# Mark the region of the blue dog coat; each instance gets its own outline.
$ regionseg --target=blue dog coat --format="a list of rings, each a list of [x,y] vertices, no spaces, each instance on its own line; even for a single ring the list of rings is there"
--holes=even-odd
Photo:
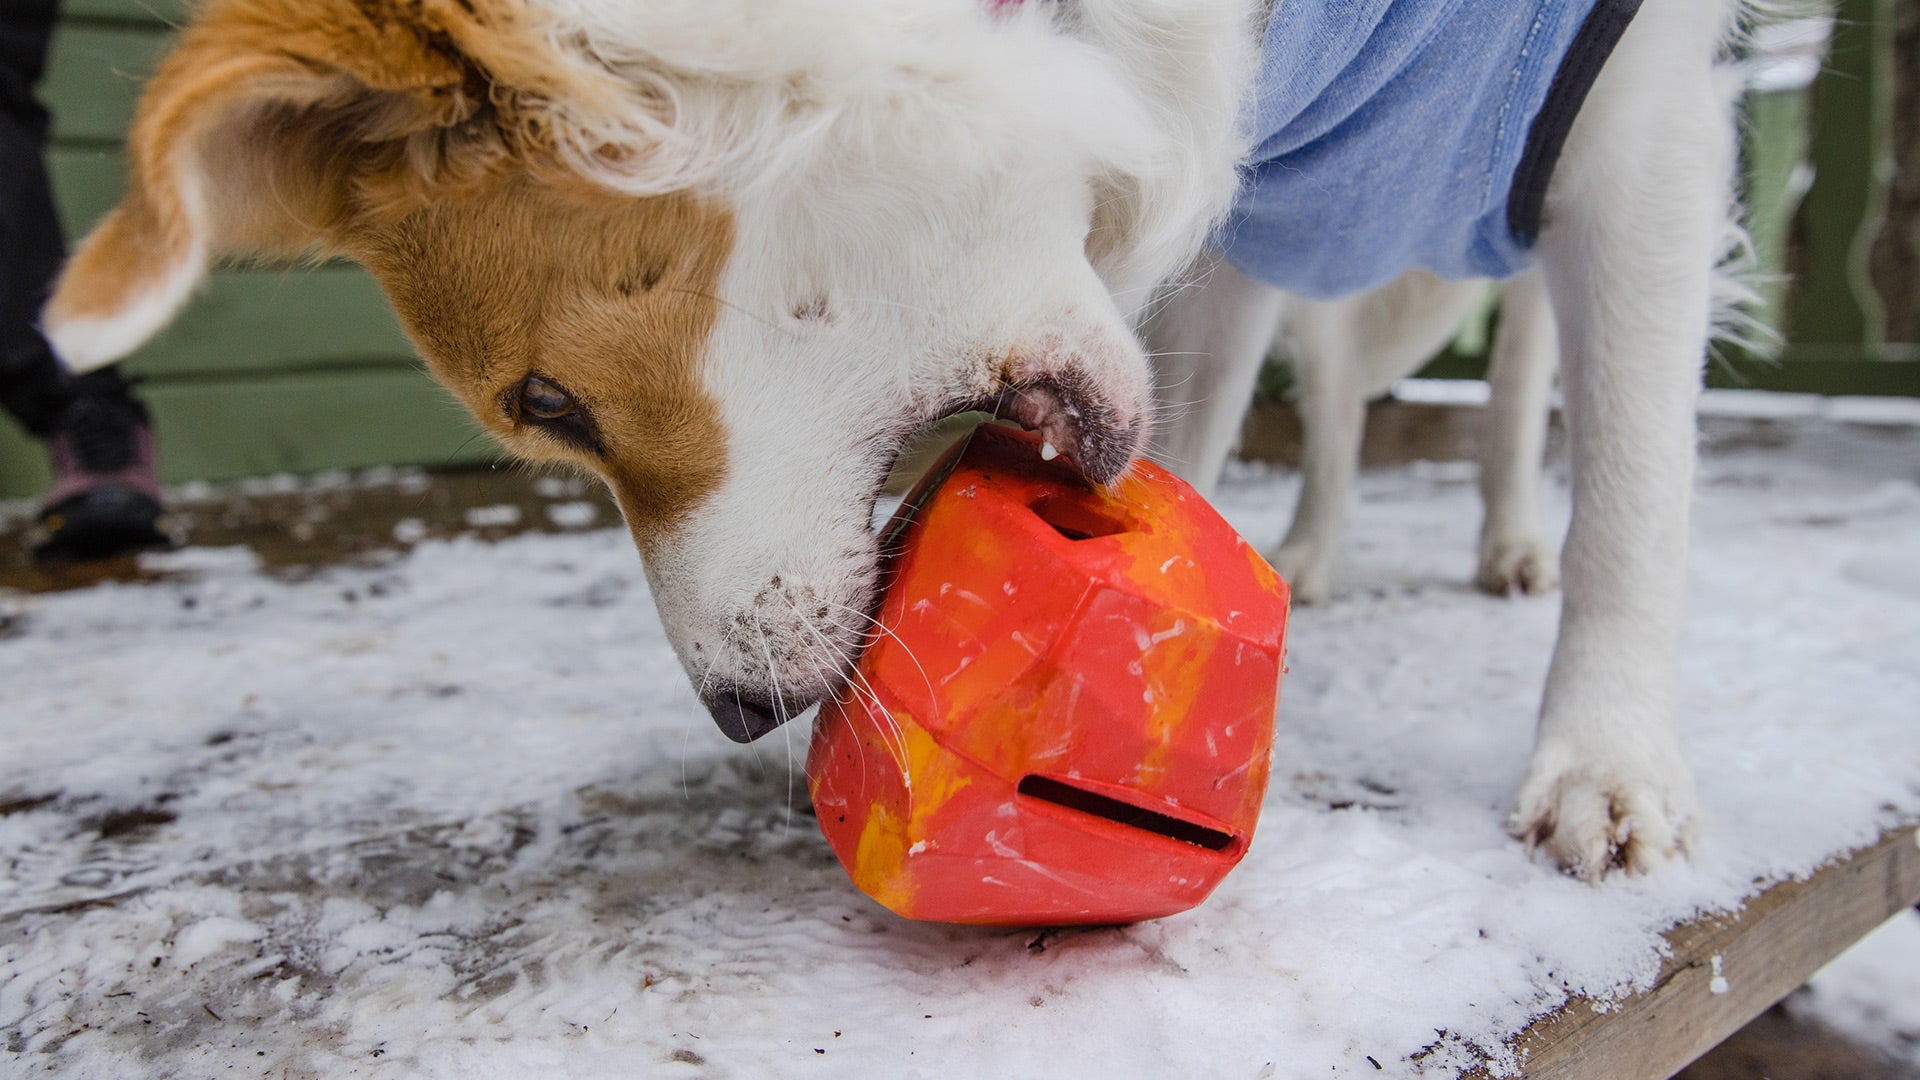
[[[1450,278],[1507,277],[1528,266],[1548,180],[1567,132],[1597,73],[1640,4],[1638,0],[1276,0],[1264,37],[1259,86],[1248,117],[1255,143],[1246,186],[1219,239],[1229,261],[1254,278],[1308,297],[1332,298],[1379,286],[1416,267]]]

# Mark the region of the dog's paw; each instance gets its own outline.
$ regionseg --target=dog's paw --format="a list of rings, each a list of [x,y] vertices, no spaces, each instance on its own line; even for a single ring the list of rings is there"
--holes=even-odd
[[[1268,556],[1269,563],[1288,584],[1292,602],[1302,604],[1317,604],[1326,602],[1330,598],[1332,587],[1332,557],[1316,545],[1295,543],[1282,545]]]
[[[1595,883],[1616,867],[1630,874],[1647,873],[1685,855],[1693,836],[1693,779],[1676,750],[1670,755],[1655,755],[1659,760],[1636,762],[1603,753],[1576,755],[1538,753],[1519,792],[1507,828],[1531,850],[1543,849],[1565,872]]]
[[[1559,585],[1559,562],[1556,548],[1538,535],[1488,536],[1482,538],[1476,581],[1480,588],[1495,595],[1508,595],[1517,592],[1526,595],[1541,595],[1554,591]]]

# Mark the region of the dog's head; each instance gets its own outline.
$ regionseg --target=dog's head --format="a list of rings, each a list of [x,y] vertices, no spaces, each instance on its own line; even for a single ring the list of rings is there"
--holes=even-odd
[[[826,694],[866,636],[879,557],[869,521],[882,480],[906,438],[944,413],[986,405],[1038,429],[1096,480],[1112,479],[1140,448],[1150,416],[1149,374],[1127,319],[1157,278],[1188,258],[1233,190],[1235,100],[1248,37],[1242,10],[1153,0],[1014,6],[971,0],[667,3],[577,0],[210,0],[149,84],[129,140],[127,197],[76,252],[45,315],[48,335],[71,365],[86,369],[124,356],[168,319],[218,257],[350,256],[376,275],[434,375],[515,453],[586,467],[610,485],[643,556],[666,630],[704,701],[734,737],[758,735]]]

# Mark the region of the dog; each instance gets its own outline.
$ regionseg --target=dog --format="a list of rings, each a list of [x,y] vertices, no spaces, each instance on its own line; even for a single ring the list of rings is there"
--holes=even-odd
[[[1303,434],[1301,492],[1288,534],[1268,559],[1288,582],[1294,602],[1313,604],[1328,601],[1358,460],[1367,402],[1389,393],[1394,384],[1414,374],[1455,337],[1462,321],[1494,291],[1500,299],[1500,316],[1488,361],[1489,400],[1480,453],[1480,489],[1484,511],[1475,584],[1494,595],[1544,595],[1558,588],[1558,549],[1539,529],[1538,481],[1558,353],[1556,326],[1540,273],[1531,270],[1501,283],[1447,280],[1413,270],[1377,290],[1326,302],[1287,296],[1280,321],[1280,336],[1294,381]],[[1203,471],[1227,456],[1225,426],[1163,424],[1157,452],[1168,463],[1192,461]],[[1202,407],[1222,391],[1210,382],[1221,370],[1210,368],[1166,385],[1163,395],[1171,415]]]
[[[587,468],[608,483],[642,556],[666,633],[707,708],[730,737],[753,739],[833,691],[871,629],[879,553],[869,520],[888,467],[912,433],[944,416],[984,407],[1033,428],[1095,483],[1114,479],[1147,447],[1158,403],[1147,353],[1162,358],[1159,384],[1213,388],[1159,437],[1171,448],[1232,427],[1285,297],[1214,252],[1208,239],[1266,227],[1242,192],[1250,101],[1275,50],[1319,63],[1335,53],[1280,33],[1312,6],[1219,0],[206,0],[147,86],[128,137],[126,198],[75,251],[43,316],[56,352],[80,371],[121,358],[167,322],[218,258],[351,257],[372,271],[433,374],[514,453]],[[1578,875],[1646,869],[1682,850],[1693,785],[1677,743],[1674,698],[1695,394],[1705,339],[1715,242],[1730,206],[1731,119],[1712,61],[1737,17],[1731,0],[1645,0],[1591,83],[1549,182],[1527,189],[1544,224],[1530,249],[1560,323],[1576,514],[1564,553],[1565,613],[1512,829]],[[1210,483],[1212,451],[1185,455],[1187,475]],[[1376,0],[1360,7],[1394,20],[1422,5]]]

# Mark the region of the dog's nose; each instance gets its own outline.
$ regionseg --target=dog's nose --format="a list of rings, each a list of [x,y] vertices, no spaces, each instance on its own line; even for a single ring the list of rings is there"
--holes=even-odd
[[[720,689],[703,696],[702,701],[724,735],[738,743],[749,743],[773,731],[803,710],[788,711],[776,703],[759,700],[745,692],[731,689]]]

